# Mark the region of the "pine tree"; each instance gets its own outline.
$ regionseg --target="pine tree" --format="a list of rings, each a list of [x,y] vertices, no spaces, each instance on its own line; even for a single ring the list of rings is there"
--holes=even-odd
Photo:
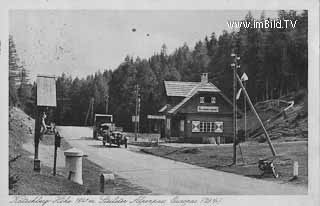
[[[21,67],[19,64],[19,58],[16,49],[15,43],[12,36],[10,34],[9,36],[9,63],[8,61],[9,67],[9,105],[14,106],[18,103],[17,86],[19,82],[19,75],[21,68]]]

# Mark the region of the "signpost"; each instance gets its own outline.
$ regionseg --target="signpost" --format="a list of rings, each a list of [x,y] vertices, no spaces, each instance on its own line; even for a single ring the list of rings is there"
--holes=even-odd
[[[40,161],[38,158],[38,150],[40,138],[41,134],[40,135],[41,125],[41,120],[46,107],[56,107],[56,86],[55,77],[53,76],[39,75],[37,76],[36,85],[37,93],[35,124],[35,130],[34,143],[35,147],[34,160],[34,171],[40,172]]]
[[[55,131],[55,139],[54,143],[55,141],[54,156],[54,160],[53,173],[54,177],[56,174],[56,168],[57,152],[57,148],[60,147],[61,141],[61,137],[59,133]]]

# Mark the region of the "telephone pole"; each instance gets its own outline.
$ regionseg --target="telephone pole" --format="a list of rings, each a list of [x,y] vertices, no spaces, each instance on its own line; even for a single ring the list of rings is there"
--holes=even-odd
[[[271,150],[273,156],[276,156],[277,154],[271,142],[270,138],[266,129],[259,115],[255,109],[253,103],[252,103],[250,98],[241,80],[237,74],[236,73],[236,78],[239,84],[243,91],[251,109],[255,115],[258,120],[258,121],[260,124],[266,137],[266,139]]]
[[[108,114],[108,109],[109,99],[109,95],[107,93],[106,97],[106,101],[105,99],[106,103],[106,114]]]
[[[140,96],[139,91],[140,89],[138,84],[137,83],[135,91],[136,99],[135,113],[134,122],[135,137],[135,141],[137,141],[139,130],[139,124],[140,116],[139,118],[140,110]]]
[[[233,70],[233,123],[234,129],[233,134],[234,132],[233,145],[233,164],[236,164],[236,154],[237,136],[237,105],[236,101],[237,83],[237,69],[240,68],[240,64],[239,63],[240,57],[235,54],[233,50],[231,56],[233,59],[233,64],[232,62],[231,67]]]

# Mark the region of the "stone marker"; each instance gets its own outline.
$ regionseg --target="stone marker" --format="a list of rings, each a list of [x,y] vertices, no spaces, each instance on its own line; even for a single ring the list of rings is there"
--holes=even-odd
[[[105,184],[110,183],[114,183],[115,177],[113,173],[102,173],[100,176],[100,192],[103,193],[104,193],[104,190]]]

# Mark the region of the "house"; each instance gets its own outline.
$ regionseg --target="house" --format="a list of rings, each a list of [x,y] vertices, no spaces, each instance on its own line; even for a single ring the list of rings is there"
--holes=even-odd
[[[164,134],[160,135],[167,138],[178,137],[185,142],[202,142],[211,138],[219,139],[223,142],[233,142],[234,127],[233,124],[233,104],[222,92],[222,91],[213,84],[208,81],[208,73],[202,73],[200,82],[164,81],[165,90],[167,103],[158,111],[160,115],[164,115]]]

